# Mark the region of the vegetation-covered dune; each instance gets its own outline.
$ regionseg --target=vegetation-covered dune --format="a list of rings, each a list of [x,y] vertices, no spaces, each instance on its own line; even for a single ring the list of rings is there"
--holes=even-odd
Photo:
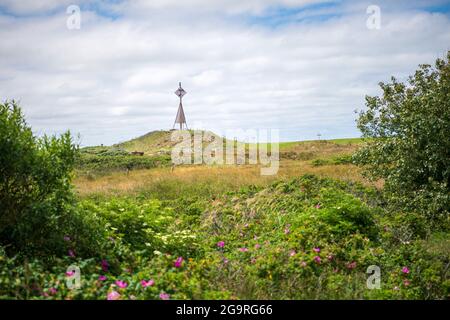
[[[280,143],[281,164],[277,176],[261,176],[258,165],[195,165],[170,167],[168,132],[160,131],[116,146],[86,148],[79,151],[68,132],[60,137],[36,137],[25,121],[19,106],[13,101],[0,104],[0,299],[368,299],[450,299],[450,139],[450,65],[448,60],[437,60],[435,67],[423,66],[404,84],[393,79],[391,83],[381,84],[383,96],[366,98],[366,109],[359,115],[358,126],[363,134],[364,140],[315,141]],[[145,151],[145,156],[130,156],[129,151]]]

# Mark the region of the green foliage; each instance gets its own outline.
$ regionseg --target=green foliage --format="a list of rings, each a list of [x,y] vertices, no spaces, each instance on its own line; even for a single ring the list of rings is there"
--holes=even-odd
[[[45,136],[41,138],[36,138],[26,123],[19,107],[14,101],[8,102],[0,105],[0,243],[26,251],[38,250],[43,251],[47,250],[58,251],[58,246],[51,248],[64,231],[61,226],[68,217],[73,199],[71,188],[71,171],[74,164],[77,148],[73,143],[69,131],[59,138]]]
[[[335,156],[331,158],[326,159],[318,158],[320,159],[315,159],[311,162],[313,166],[333,165],[348,164],[352,163],[353,160],[352,155],[342,155],[338,156]]]
[[[355,155],[355,161],[364,166],[368,176],[374,179],[384,178],[386,191],[392,193],[392,203],[397,203],[401,207],[411,210],[417,210],[428,216],[435,221],[440,221],[447,218],[450,206],[450,74],[450,51],[446,60],[437,59],[434,69],[427,65],[421,65],[414,75],[410,77],[407,84],[402,83],[393,78],[391,83],[379,83],[384,95],[366,98],[367,111],[361,112],[358,121],[358,127],[362,132],[364,137],[372,139]]]
[[[99,219],[107,232],[109,237],[115,239],[119,239],[135,250],[140,250],[147,249],[151,251],[156,250],[185,253],[195,249],[195,235],[188,229],[182,229],[177,227],[181,222],[177,220],[170,208],[162,207],[161,203],[157,200],[115,199],[109,201],[97,203],[87,200],[80,203],[80,209],[83,215],[94,215]]]
[[[48,261],[34,259],[26,260],[10,256],[0,249],[0,298],[57,299],[106,299],[111,292],[118,292],[118,299],[160,299],[160,293],[168,293],[171,299],[426,299],[441,299],[448,296],[450,287],[446,270],[450,260],[448,236],[444,233],[424,242],[420,236],[410,236],[423,219],[420,215],[415,216],[400,214],[393,217],[378,206],[380,193],[360,185],[308,176],[286,182],[277,182],[268,188],[250,187],[220,197],[212,202],[199,195],[188,194],[164,201],[150,200],[144,197],[101,200],[86,199],[79,204],[76,211],[91,228],[89,240],[97,250],[89,255],[78,250],[73,257],[52,258]],[[77,290],[68,289],[65,281],[68,277],[65,273],[69,265],[78,265],[81,270],[82,287]],[[381,289],[368,290],[366,268],[371,265],[377,265],[382,269]],[[79,234],[68,234],[69,239],[60,241],[68,248],[83,247]],[[140,281],[154,279],[154,284],[144,287]],[[126,282],[126,288],[118,287],[117,280]],[[183,262],[177,267],[174,261],[183,256]],[[218,246],[218,241],[224,241],[224,247]],[[408,273],[402,272],[403,267],[408,267]]]
[[[76,164],[76,169],[82,172],[94,173],[98,173],[102,174],[114,171],[123,171],[137,169],[146,169],[170,165],[171,161],[170,155],[144,156],[134,156],[127,153],[125,156],[122,150],[116,150],[106,149],[106,151],[97,153],[85,152],[81,153],[80,157],[78,157]]]

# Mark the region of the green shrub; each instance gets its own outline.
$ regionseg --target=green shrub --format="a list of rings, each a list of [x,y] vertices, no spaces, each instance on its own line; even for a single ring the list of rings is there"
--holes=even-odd
[[[14,101],[0,104],[0,243],[19,250],[28,251],[44,251],[61,252],[62,246],[58,245],[63,237],[65,224],[70,218],[70,211],[73,201],[71,181],[71,171],[74,164],[77,148],[73,143],[69,131],[59,138],[45,136],[39,139],[33,135],[31,129],[26,123],[19,107]]]
[[[435,223],[435,227],[440,227],[449,214],[450,202],[450,78],[450,50],[446,60],[437,59],[434,69],[427,65],[422,65],[409,80],[407,84],[402,83],[393,78],[391,83],[379,83],[383,92],[382,96],[366,97],[366,111],[361,112],[358,121],[358,127],[362,132],[364,137],[369,139],[366,144],[355,156],[356,162],[363,166],[367,175],[373,179],[384,179],[386,192],[391,193],[390,200],[396,207],[422,213]]]
[[[114,171],[122,171],[138,169],[146,169],[170,165],[171,161],[170,155],[148,156],[143,156],[123,155],[122,152],[106,152],[102,154],[93,154],[84,152],[78,158],[76,164],[76,169],[82,172],[88,172],[90,175],[93,172],[102,173],[106,173]]]
[[[327,159],[318,158],[320,159],[315,159],[310,163],[314,166],[334,165],[348,164],[353,163],[352,155],[339,155],[341,156],[337,156]]]

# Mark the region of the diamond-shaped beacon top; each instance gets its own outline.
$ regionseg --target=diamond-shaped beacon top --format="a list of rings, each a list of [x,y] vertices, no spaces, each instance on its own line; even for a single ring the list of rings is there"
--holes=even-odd
[[[181,82],[179,83],[179,87],[175,92],[175,94],[181,98],[182,97],[187,93],[181,86]]]

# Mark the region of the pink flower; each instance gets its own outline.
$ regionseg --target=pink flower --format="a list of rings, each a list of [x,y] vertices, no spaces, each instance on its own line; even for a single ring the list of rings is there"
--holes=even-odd
[[[290,229],[289,228],[285,228],[284,232],[285,234],[289,234],[290,233]]]
[[[72,271],[68,271],[64,274],[66,274],[66,276],[70,277],[74,275],[75,273],[75,271],[71,270]]]
[[[259,244],[255,244],[254,248],[255,246],[255,249],[260,249],[261,247],[261,245]]]
[[[295,250],[291,250],[289,254],[290,258],[291,257],[295,256],[296,252]]]
[[[248,248],[244,247],[237,249],[241,252],[248,252]]]
[[[178,257],[174,262],[174,267],[179,268],[181,267],[183,262],[183,258],[182,257]]]
[[[330,261],[332,261],[334,258],[335,257],[331,254],[327,256],[327,259]]]
[[[224,260],[223,258],[223,263],[226,264],[230,263],[229,262],[229,260],[225,258]]]
[[[75,255],[74,251],[70,249],[69,251],[68,249],[68,256],[74,258],[75,256]]]
[[[144,287],[144,288],[149,286],[153,286],[155,282],[153,281],[155,280],[151,279],[147,281],[146,280],[142,280],[141,283],[142,287]]]
[[[116,280],[115,282],[118,287],[122,288],[126,288],[128,286],[127,282],[120,280]]]
[[[316,204],[315,207],[316,209],[320,209],[321,207],[320,203]]]
[[[410,270],[409,271],[408,267],[404,266],[406,267],[403,267],[401,271],[403,272],[401,273],[408,274],[409,274]]]
[[[410,281],[408,280],[404,280],[404,282],[403,282],[405,286],[409,286],[410,285]]]
[[[72,239],[68,236],[64,236],[64,241],[69,241]]]
[[[303,260],[300,264],[302,267],[306,267],[307,265],[308,264],[304,261]]]
[[[104,272],[108,271],[109,265],[109,263],[107,262],[108,261],[103,259],[101,262],[101,267]]]
[[[220,241],[217,243],[217,247],[222,248],[225,246],[225,242],[224,241]]]
[[[353,262],[347,264],[347,268],[351,270],[352,269],[356,268],[357,264],[354,260]]]
[[[108,293],[107,298],[107,300],[116,300],[120,299],[120,294],[116,291],[110,291],[112,292]]]
[[[170,295],[166,293],[160,293],[159,298],[160,296],[160,299],[164,300],[168,300],[170,299]]]
[[[317,253],[318,253],[322,250],[318,247],[316,247],[312,249],[314,250],[313,251]]]
[[[318,264],[322,263],[321,262],[321,258],[318,256],[316,256],[312,259]]]
[[[98,280],[103,281],[107,280],[107,277],[104,275],[100,275],[98,278]]]
[[[51,295],[55,295],[57,293],[57,289],[53,287],[48,289],[48,294]]]

